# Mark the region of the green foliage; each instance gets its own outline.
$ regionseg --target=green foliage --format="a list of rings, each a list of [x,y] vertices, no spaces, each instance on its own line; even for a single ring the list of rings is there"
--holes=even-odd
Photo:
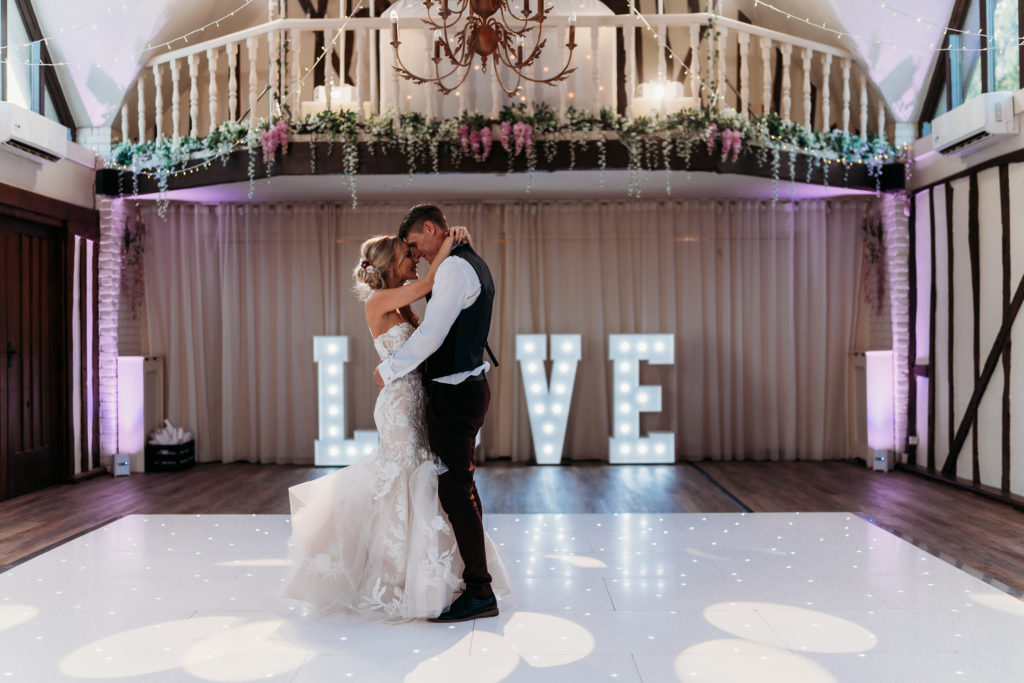
[[[693,154],[723,152],[720,137],[724,131],[737,131],[742,142],[735,154],[754,155],[759,164],[771,163],[774,178],[778,181],[780,152],[789,153],[791,174],[795,156],[802,153],[816,166],[829,162],[866,165],[871,175],[879,178],[883,164],[904,161],[905,155],[876,134],[863,138],[840,130],[810,131],[795,122],[786,122],[776,115],[758,116],[748,120],[734,112],[707,108],[682,110],[663,116],[626,117],[604,107],[598,114],[570,107],[562,118],[550,105],[538,104],[531,113],[522,102],[505,106],[496,119],[478,112],[468,112],[451,119],[429,119],[412,111],[397,118],[390,112],[361,121],[350,111],[325,111],[288,123],[293,134],[310,136],[310,142],[329,140],[328,154],[332,154],[335,143],[341,147],[354,203],[360,144],[370,153],[399,151],[407,161],[410,173],[439,170],[440,159],[446,155],[455,169],[475,161],[464,156],[458,127],[465,124],[471,130],[497,126],[502,122],[531,124],[535,143],[541,146],[548,161],[554,158],[558,142],[568,142],[573,167],[578,150],[593,145],[597,149],[603,172],[606,140],[617,137],[628,150],[632,194],[642,170],[668,169],[673,154],[689,166]],[[122,171],[155,174],[162,191],[166,189],[168,176],[200,166],[217,157],[224,161],[233,150],[247,149],[250,155],[249,174],[252,188],[260,133],[277,122],[263,118],[251,129],[247,123],[225,122],[204,138],[163,139],[136,144],[128,142],[115,146],[108,161]],[[527,150],[527,172],[536,169],[537,151]],[[310,164],[315,174],[315,155]]]

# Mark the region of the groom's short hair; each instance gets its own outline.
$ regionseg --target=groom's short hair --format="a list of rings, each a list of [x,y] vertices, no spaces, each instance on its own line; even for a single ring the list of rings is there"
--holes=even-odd
[[[401,223],[398,233],[400,239],[405,240],[409,233],[422,231],[423,223],[428,220],[434,223],[447,231],[448,227],[446,220],[443,213],[440,208],[435,205],[429,204],[418,204],[410,209]]]

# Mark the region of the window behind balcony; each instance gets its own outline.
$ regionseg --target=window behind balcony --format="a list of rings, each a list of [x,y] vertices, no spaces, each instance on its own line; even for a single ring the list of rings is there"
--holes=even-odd
[[[1024,7],[1024,0],[957,0],[953,8],[944,42],[922,112],[922,132],[926,134],[932,119],[982,93],[998,91],[1014,91],[1021,87],[1021,64],[1024,59],[1024,49],[1019,38],[1020,17]]]
[[[0,0],[0,78],[0,98],[45,116],[66,126],[73,130],[74,126],[52,66],[45,66],[51,61],[30,4],[28,0]]]

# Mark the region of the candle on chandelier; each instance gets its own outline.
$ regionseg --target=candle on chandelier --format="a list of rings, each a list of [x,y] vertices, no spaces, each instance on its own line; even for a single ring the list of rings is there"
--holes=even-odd
[[[524,12],[524,17],[529,17],[530,13],[530,1],[528,0],[524,0],[523,10]],[[540,1],[543,2],[543,0]]]
[[[398,16],[396,11],[392,10],[390,13],[391,28],[392,36],[392,43],[398,43]]]
[[[516,38],[517,49],[518,65],[522,66],[523,60],[523,46],[525,42],[525,37],[519,34]]]
[[[571,13],[569,20],[569,44],[574,44],[576,17],[575,13]]]
[[[436,29],[434,32],[434,58],[435,62],[439,61],[440,57],[440,51],[442,34],[440,29]]]

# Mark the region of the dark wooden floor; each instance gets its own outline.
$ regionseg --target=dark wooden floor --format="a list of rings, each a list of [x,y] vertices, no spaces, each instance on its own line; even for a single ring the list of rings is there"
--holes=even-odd
[[[845,511],[857,513],[947,559],[974,569],[1019,592],[1024,590],[1024,514],[1010,506],[906,472],[876,473],[850,462],[811,463],[702,462],[695,465],[610,466],[598,464],[540,467],[489,462],[476,471],[486,513],[727,512]],[[116,479],[108,476],[56,487],[0,502],[0,570],[127,514],[220,513],[288,514],[287,487],[334,471],[328,468],[242,464],[206,464],[178,473],[138,474]]]

